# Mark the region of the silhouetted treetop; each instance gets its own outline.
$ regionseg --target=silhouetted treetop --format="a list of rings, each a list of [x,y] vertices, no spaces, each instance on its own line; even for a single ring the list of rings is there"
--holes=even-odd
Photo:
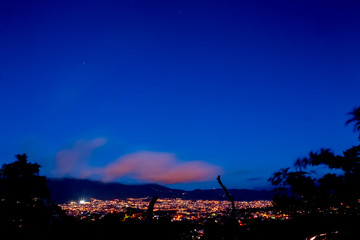
[[[31,163],[27,161],[28,158],[26,154],[19,154],[15,156],[17,160],[8,164],[4,164],[0,170],[0,231],[6,233],[28,235],[40,235],[50,230],[51,222],[53,213],[60,214],[60,209],[49,201],[49,191],[47,185],[47,181],[45,177],[39,175],[39,171],[40,165],[36,163]]]
[[[358,200],[360,197],[360,145],[345,150],[341,155],[336,155],[329,149],[321,149],[317,152],[310,152],[308,156],[297,160],[294,165],[294,171],[289,168],[281,169],[273,174],[269,179],[272,185],[276,186],[274,200],[275,205],[285,209],[296,209],[303,208],[316,211],[320,208],[337,207],[346,206],[352,209],[360,208],[360,204]],[[347,121],[346,124],[355,121],[355,130],[360,131],[360,108],[356,108],[350,114],[354,117]],[[329,170],[333,169],[337,170],[336,173],[328,173],[322,176],[316,175],[316,171],[312,171],[313,167],[320,166],[326,166]]]
[[[46,178],[42,176],[39,176],[39,171],[40,165],[36,163],[31,163],[27,161],[28,156],[25,154],[19,154],[15,156],[17,160],[14,163],[4,164],[0,170],[0,196],[5,199],[9,201],[26,201],[30,200],[34,198],[49,198],[49,191],[47,185]]]
[[[346,125],[352,122],[355,122],[354,127],[354,131],[358,131],[360,132],[360,107],[355,107],[352,112],[347,113],[353,116],[353,117],[346,122]],[[360,139],[360,134],[359,135],[359,141]]]

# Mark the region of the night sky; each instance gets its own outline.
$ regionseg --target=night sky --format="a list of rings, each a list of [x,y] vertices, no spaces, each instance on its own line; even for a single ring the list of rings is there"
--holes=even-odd
[[[219,188],[216,178],[219,173],[228,188],[269,188],[267,180],[275,170],[292,165],[295,160],[321,148],[331,148],[337,155],[347,148],[359,143],[352,126],[344,126],[351,110],[360,104],[360,2],[347,0],[320,1],[192,0],[144,1],[88,0],[84,1],[48,0],[26,1],[0,0],[0,164],[12,162],[16,153],[28,153],[29,161],[41,164],[40,174],[49,177],[73,177],[125,183],[157,183],[177,189]]]

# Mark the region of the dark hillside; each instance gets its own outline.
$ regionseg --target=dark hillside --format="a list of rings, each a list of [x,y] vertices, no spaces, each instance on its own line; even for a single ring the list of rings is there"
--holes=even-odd
[[[94,198],[103,200],[122,199],[132,197],[136,198],[157,196],[160,198],[179,198],[193,200],[227,200],[222,189],[200,190],[187,191],[169,188],[155,184],[133,185],[126,185],[118,183],[106,183],[95,181],[67,178],[62,179],[48,179],[48,184],[51,194],[51,200],[57,203],[62,203],[74,200]],[[240,189],[231,189],[229,191],[235,199],[237,201],[264,200],[272,200],[272,194],[268,191],[263,191]]]

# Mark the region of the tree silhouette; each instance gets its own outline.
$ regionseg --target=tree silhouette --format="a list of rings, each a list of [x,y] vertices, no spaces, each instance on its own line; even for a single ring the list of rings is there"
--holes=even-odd
[[[148,208],[146,212],[146,218],[148,223],[150,223],[152,220],[153,216],[153,212],[154,206],[155,204],[158,199],[158,197],[157,196],[153,196],[153,197],[150,202],[148,206]]]
[[[0,225],[7,231],[27,233],[33,233],[42,232],[48,229],[50,220],[52,204],[49,200],[49,191],[47,187],[47,182],[45,177],[39,175],[40,164],[27,162],[27,154],[19,154],[15,156],[17,160],[15,162],[8,164],[4,164],[0,170],[0,208],[1,212],[0,219]]]
[[[234,217],[235,217],[235,213],[236,211],[235,206],[234,199],[230,194],[227,189],[223,184],[220,178],[220,174],[217,178],[217,180],[220,185],[224,191],[227,197],[231,203],[232,207],[231,216]]]
[[[16,201],[25,202],[30,201],[35,198],[49,198],[49,191],[46,184],[46,178],[42,176],[39,176],[39,171],[40,165],[27,162],[27,154],[21,154],[16,155],[17,161],[9,164],[4,164],[0,170],[0,193],[3,198],[7,201]]]
[[[354,129],[354,131],[358,131],[360,132],[360,107],[355,107],[353,111],[348,113],[349,114],[353,116],[353,117],[346,122],[346,125],[352,122],[355,122]],[[360,139],[360,134],[359,135],[359,141]]]
[[[296,160],[293,171],[291,168],[281,169],[273,174],[269,179],[272,185],[276,186],[274,200],[275,206],[279,207],[286,210],[293,210],[304,209],[308,211],[317,211],[320,209],[327,209],[330,207],[334,207],[348,211],[356,210],[360,207],[358,199],[360,199],[360,145],[345,150],[342,155],[336,155],[329,149],[322,149],[318,152],[310,152],[308,157]],[[325,166],[330,170],[336,170],[336,173],[328,173],[319,178],[313,176],[315,172],[310,170],[312,167],[321,166]],[[354,116],[346,122],[346,124],[355,121],[355,130],[360,131],[360,108],[356,108],[350,114]]]

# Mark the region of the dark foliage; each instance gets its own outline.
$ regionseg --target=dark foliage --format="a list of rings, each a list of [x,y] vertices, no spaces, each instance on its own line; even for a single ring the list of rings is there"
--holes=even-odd
[[[354,131],[356,131],[360,132],[360,107],[355,107],[353,111],[348,113],[353,116],[352,117],[352,118],[347,121],[346,124],[346,125],[352,122],[355,122],[354,127]],[[360,133],[359,135],[359,141],[360,139]]]
[[[9,164],[4,164],[0,170],[0,228],[4,235],[7,233],[22,235],[40,235],[50,230],[51,226],[52,215],[61,209],[54,205],[49,201],[49,192],[47,185],[46,178],[38,175],[40,166],[36,163],[31,163],[27,161],[27,157],[26,153],[21,155],[16,155],[16,161]]]
[[[276,186],[274,199],[276,206],[289,209],[296,209],[300,208],[308,210],[313,210],[317,211],[318,208],[323,208],[336,207],[341,209],[345,206],[355,210],[359,207],[360,189],[360,145],[344,151],[343,155],[335,155],[329,150],[322,150],[316,153],[311,152],[308,158],[303,159],[303,169],[307,169],[315,166],[324,165],[330,169],[334,169],[338,170],[338,174],[333,173],[329,173],[319,178],[313,177],[311,172],[297,169],[290,171],[290,168],[282,169],[274,174],[269,180],[272,184]]]
[[[35,198],[49,198],[49,192],[46,184],[46,180],[44,176],[39,176],[39,170],[40,166],[36,163],[31,163],[27,162],[27,154],[21,154],[16,155],[17,161],[9,164],[4,164],[0,170],[0,192],[2,199],[9,201],[18,201],[23,202],[30,201]]]
[[[322,209],[336,208],[338,213],[343,212],[357,214],[360,208],[359,204],[360,194],[360,145],[345,150],[342,155],[335,155],[330,149],[322,149],[318,152],[310,152],[308,157],[295,161],[294,170],[287,168],[274,173],[269,180],[276,187],[275,190],[274,202],[276,206],[284,210],[297,210],[302,209],[308,212],[316,212]],[[318,178],[314,178],[314,173],[311,169],[317,166],[324,166],[331,170],[336,170],[336,173],[328,173]],[[346,124],[355,121],[355,130],[360,130],[360,108],[355,108],[352,114],[353,118],[347,121]]]

